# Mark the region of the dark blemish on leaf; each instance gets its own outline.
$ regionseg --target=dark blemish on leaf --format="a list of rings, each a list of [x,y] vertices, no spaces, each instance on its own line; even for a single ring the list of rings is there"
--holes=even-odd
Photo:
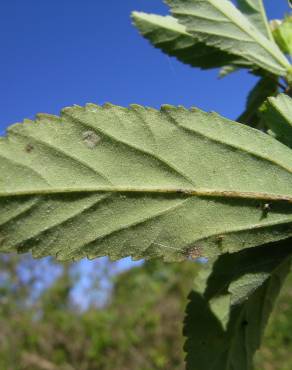
[[[215,241],[219,248],[222,249],[223,247],[223,242],[225,238],[225,236],[223,235],[218,235],[217,237],[216,235]]]
[[[101,140],[100,136],[98,135],[93,131],[89,130],[90,131],[84,131],[82,135],[83,141],[88,148],[93,149]]]
[[[176,193],[181,194],[188,195],[192,195],[192,190],[184,189],[176,189]]]
[[[176,107],[175,107],[171,105],[165,104],[161,106],[161,111],[163,111],[176,110]]]
[[[262,212],[261,219],[261,220],[265,218],[267,218],[269,212],[271,211],[272,207],[270,203],[263,203],[265,204],[261,204],[260,208]]]
[[[104,103],[102,107],[105,109],[110,109],[114,107],[114,105],[110,103],[106,102],[107,103]]]
[[[202,257],[202,248],[199,246],[194,246],[190,248],[186,251],[186,255],[188,258],[195,259],[201,257]]]
[[[32,151],[34,148],[32,144],[27,144],[25,148],[25,151],[28,153],[32,152]]]
[[[184,190],[184,194],[188,195],[192,195],[193,193],[193,191],[191,190],[186,190],[188,189]]]
[[[263,210],[266,211],[270,211],[271,209],[271,204],[269,203],[265,203],[263,206]]]
[[[243,320],[241,324],[242,327],[246,327],[248,325],[248,321],[247,320]]]

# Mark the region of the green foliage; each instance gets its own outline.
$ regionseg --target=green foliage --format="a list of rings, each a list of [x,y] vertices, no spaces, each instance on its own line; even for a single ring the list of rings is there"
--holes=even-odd
[[[241,58],[223,51],[199,41],[196,37],[186,31],[186,27],[178,22],[176,18],[169,16],[162,16],[154,14],[148,14],[140,12],[133,12],[132,17],[135,25],[144,37],[149,40],[152,44],[170,56],[174,56],[180,61],[187,64],[204,69],[216,68],[231,63],[241,66],[250,66],[251,64]]]
[[[264,9],[263,0],[236,0],[238,8],[261,33],[268,39],[273,40],[273,38],[268,22],[266,14]]]
[[[292,55],[292,17],[290,16],[285,18],[282,22],[274,22],[274,26],[273,35],[277,43],[281,49],[285,54]]]
[[[290,64],[273,41],[269,40],[251,23],[247,17],[243,14],[228,0],[187,0],[183,1],[179,0],[166,0],[170,6],[173,14],[179,21],[186,26],[186,31],[208,46],[212,46],[243,58],[257,66],[279,76],[285,75],[290,68]]]
[[[264,123],[272,132],[276,136],[278,140],[282,142],[291,148],[292,146],[292,99],[288,95],[282,94],[274,98],[270,97],[262,108],[261,111],[261,115]]]
[[[261,0],[236,0],[237,8],[230,0],[167,0],[173,16],[164,16],[134,12],[133,21],[144,37],[165,53],[187,64],[204,69],[221,67],[220,75],[225,76],[241,67],[261,78],[249,95],[245,112],[238,119],[256,129],[193,108],[188,110],[181,107],[163,106],[160,111],[134,105],[129,109],[108,105],[101,107],[91,104],[63,109],[61,117],[40,114],[35,121],[28,121],[10,127],[7,137],[0,139],[0,250],[4,252],[32,252],[35,257],[52,255],[62,260],[108,256],[115,260],[128,255],[134,258],[160,258],[166,261],[179,261],[202,256],[217,258],[203,279],[198,278],[190,297],[185,324],[187,370],[251,370],[254,353],[260,345],[262,333],[284,279],[290,269],[292,225],[292,176],[291,126],[292,119],[292,67],[284,54],[291,54],[292,17],[269,24]],[[131,369],[129,350],[134,361],[133,369],[169,369],[181,367],[181,354],[177,352],[178,344],[173,338],[155,343],[157,320],[162,320],[165,339],[168,334],[169,322],[178,324],[178,316],[163,318],[152,313],[159,289],[154,283],[147,286],[153,295],[142,299],[141,288],[149,283],[148,276],[132,272],[131,287],[122,278],[116,285],[116,295],[107,309],[94,314],[95,326],[88,317],[80,330],[78,320],[68,319],[68,297],[72,284],[66,273],[62,284],[43,297],[42,313],[47,321],[53,311],[56,321],[45,335],[52,336],[61,329],[74,338],[81,329],[83,342],[63,345],[62,335],[55,349],[38,348],[32,352],[46,353],[49,360],[23,353],[21,360],[29,368],[62,369],[84,369]],[[175,266],[171,274],[159,265],[146,264],[147,273],[159,279],[166,274],[171,282],[169,293],[178,289]],[[17,363],[3,357],[3,365],[17,369]],[[139,324],[141,318],[145,318],[142,334],[134,330]],[[120,332],[116,328],[122,316],[127,322]],[[145,341],[154,344],[144,358]],[[54,296],[59,308],[55,313],[50,294]],[[131,301],[138,309],[135,315],[128,307]],[[36,342],[32,335],[28,347],[33,349]],[[119,300],[119,295],[127,299],[127,308]],[[78,360],[72,360],[68,353],[78,353]],[[113,330],[111,335],[105,332],[105,323]],[[86,362],[79,366],[83,353],[86,352]],[[116,358],[118,341],[123,349]],[[168,314],[167,300],[164,296],[163,305]],[[278,95],[280,87],[288,95]],[[97,363],[96,351],[103,355]],[[172,299],[169,308],[178,302]]]
[[[260,351],[257,353],[255,361],[255,369],[260,370],[290,370],[292,366],[291,347],[292,349],[292,291],[292,274],[290,273],[283,287],[278,301],[266,331],[266,333],[263,339],[263,345]]]
[[[245,111],[238,117],[238,121],[249,125],[253,125],[254,127],[258,127],[260,120],[260,109],[268,97],[276,95],[278,91],[278,80],[269,76],[265,76],[260,79],[255,86],[250,92],[248,97]]]
[[[1,269],[5,269],[11,283],[6,285],[6,292],[1,292],[0,369],[27,370],[135,370],[139,369],[170,370],[184,370],[184,363],[182,325],[184,307],[187,302],[187,295],[193,284],[193,280],[200,268],[198,264],[187,262],[176,264],[164,264],[157,261],[152,261],[116,276],[112,294],[108,302],[104,307],[97,309],[93,306],[80,313],[70,302],[70,294],[75,284],[67,267],[51,288],[45,291],[36,302],[28,306],[24,304],[38,272],[31,282],[23,285],[15,273],[18,267],[27,262],[26,256],[20,256],[2,262]],[[292,274],[285,285],[275,312],[267,329],[263,347],[256,357],[256,370],[291,370],[291,350],[292,338],[291,321],[292,307],[291,290]],[[26,292],[18,294],[24,287]],[[234,273],[237,266],[232,266]]]
[[[32,369],[46,370],[46,366],[53,370],[110,370],[114,369],[125,370],[147,369],[160,370],[183,369],[182,330],[183,313],[189,291],[199,266],[191,262],[176,264],[165,264],[155,261],[133,269],[115,277],[112,295],[105,307],[98,309],[90,307],[85,312],[79,313],[70,302],[70,293],[74,284],[68,269],[64,270],[63,275],[39,299],[33,306],[16,308],[11,286],[5,297],[10,308],[0,315],[1,320],[0,337],[5,337],[5,341],[0,341],[0,368],[18,370]],[[11,348],[17,348],[16,352],[11,353]],[[140,293],[143,286],[143,294]]]
[[[1,251],[25,252],[31,249],[34,256],[53,255],[60,259],[75,259],[87,256],[91,258],[107,255],[114,259],[130,255],[135,258],[162,257],[166,260],[181,260],[191,256],[212,256],[289,237],[292,233],[291,227],[292,175],[292,152],[268,135],[215,115],[192,109],[165,107],[160,111],[135,106],[129,109],[112,106],[99,107],[94,105],[89,105],[84,108],[76,107],[64,109],[61,118],[41,114],[35,122],[29,121],[12,126],[9,130],[9,136],[0,140],[0,162],[1,166],[0,201],[2,211],[0,218]],[[272,202],[270,211],[266,213],[263,208],[266,202]]]
[[[258,247],[251,250],[244,250],[237,253],[221,255],[195,282],[196,288],[190,295],[190,302],[187,307],[187,315],[185,321],[185,334],[187,338],[185,346],[187,353],[187,369],[197,370],[246,370],[251,368],[254,353],[259,348],[261,337],[276,298],[286,276],[290,269],[291,262],[290,258],[291,252],[290,242],[284,242],[264,247]]]

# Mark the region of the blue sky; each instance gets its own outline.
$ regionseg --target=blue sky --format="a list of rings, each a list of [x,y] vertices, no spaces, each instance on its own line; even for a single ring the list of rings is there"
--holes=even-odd
[[[58,113],[62,107],[74,104],[82,105],[88,102],[103,103],[108,101],[120,105],[135,103],[157,107],[164,103],[189,106],[194,105],[209,111],[214,110],[230,118],[235,118],[241,112],[248,91],[254,82],[254,78],[243,72],[234,74],[228,78],[217,81],[217,71],[203,72],[184,65],[152,48],[146,40],[142,39],[132,25],[129,16],[132,9],[166,14],[168,10],[166,5],[159,0],[109,0],[105,1],[89,0],[53,0],[47,1],[25,0],[5,0],[0,2],[0,43],[1,47],[0,90],[0,134],[10,124],[26,118],[32,118],[37,112]],[[286,0],[265,0],[270,18],[281,17],[288,8]]]
[[[134,10],[164,14],[168,11],[167,6],[159,0],[82,0],[52,0],[48,1],[26,0],[1,0],[0,5],[0,43],[2,52],[0,62],[0,134],[4,134],[6,126],[27,118],[33,118],[36,113],[41,112],[58,114],[62,107],[77,104],[82,105],[89,101],[99,104],[107,102],[125,106],[134,103],[156,107],[164,103],[189,106],[197,106],[207,111],[214,110],[230,118],[236,118],[244,107],[246,96],[256,79],[245,72],[236,73],[223,80],[217,80],[218,71],[203,72],[182,64],[151,47],[147,41],[141,38],[135,28],[131,25],[130,12]],[[289,11],[286,0],[265,0],[270,18],[281,18],[284,12]],[[83,285],[88,284],[87,273],[97,265],[84,260],[79,265],[80,273],[83,277]],[[133,266],[127,260],[118,266]],[[77,288],[77,298],[80,294],[82,286]]]

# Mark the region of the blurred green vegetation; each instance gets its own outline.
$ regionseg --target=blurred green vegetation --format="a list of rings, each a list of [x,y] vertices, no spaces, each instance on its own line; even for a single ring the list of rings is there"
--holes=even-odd
[[[286,281],[276,305],[265,334],[264,336],[263,345],[256,357],[255,365],[255,370],[292,370],[292,274],[291,272]]]
[[[103,307],[90,306],[86,311],[81,311],[72,303],[71,293],[77,281],[70,272],[70,265],[64,265],[63,272],[50,288],[34,300],[28,299],[35,288],[36,278],[33,273],[30,279],[22,281],[18,272],[19,264],[23,263],[22,257],[0,259],[1,284],[0,291],[0,370],[155,370],[184,370],[184,363],[182,327],[187,296],[195,276],[199,269],[199,264],[190,261],[179,264],[165,264],[158,262],[147,262],[140,267],[136,267],[113,277],[113,288],[110,297]],[[290,354],[292,347],[292,274],[284,288],[274,315],[271,320],[265,338],[265,344],[257,356],[255,370],[292,370],[292,358]],[[98,290],[98,281],[92,286]],[[31,270],[37,261],[31,261],[32,265]]]

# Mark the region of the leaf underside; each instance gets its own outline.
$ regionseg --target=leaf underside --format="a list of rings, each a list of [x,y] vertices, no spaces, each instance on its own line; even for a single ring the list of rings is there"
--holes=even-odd
[[[249,18],[242,13],[228,0],[187,0],[183,1],[177,0],[167,0],[173,15],[182,24],[186,27],[186,31],[194,37],[209,46],[215,47],[226,52],[243,58],[257,66],[274,74],[282,76],[286,74],[290,66],[288,61],[274,42],[268,39],[250,22]]]
[[[283,242],[279,242],[266,246],[242,251],[232,254],[226,254],[219,257],[213,265],[213,270],[209,268],[201,274],[200,278],[195,281],[196,285],[189,297],[190,301],[186,310],[184,333],[187,338],[185,345],[187,370],[252,370],[253,355],[260,345],[263,332],[274,304],[285,278],[290,271],[291,261],[291,240]]]
[[[272,32],[271,32],[270,28],[265,11],[263,3],[263,0],[236,0],[237,6],[238,8],[250,21],[258,30],[260,32],[268,39],[273,40]]]
[[[107,104],[102,107],[90,104],[85,107],[76,106],[64,109],[60,117],[42,114],[37,116],[36,121],[29,121],[11,126],[6,137],[0,139],[0,252],[25,252],[31,250],[35,257],[53,255],[63,260],[95,257],[107,255],[114,259],[130,256],[136,259],[159,257],[169,261],[180,260],[190,257],[212,256],[286,238],[292,234],[292,154],[290,149],[269,136],[251,128],[223,118],[215,114],[209,114],[196,109],[187,110],[181,107],[163,106],[160,111],[135,105],[128,109]]]
[[[198,40],[186,32],[186,28],[182,25],[174,18],[170,16],[163,16],[152,14],[148,14],[141,12],[133,12],[132,17],[135,25],[143,36],[151,42],[154,47],[158,48],[168,55],[175,57],[180,61],[186,64],[204,69],[217,68],[232,63],[235,65],[245,67],[250,67],[253,65],[237,56],[225,52],[221,50],[198,41]]]

